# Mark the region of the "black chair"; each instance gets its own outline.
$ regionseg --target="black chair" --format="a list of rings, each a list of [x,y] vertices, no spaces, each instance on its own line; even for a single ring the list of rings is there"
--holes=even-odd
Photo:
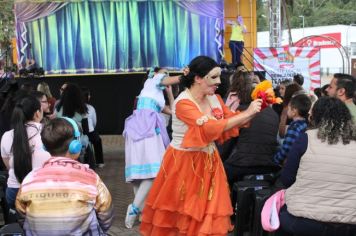
[[[234,183],[233,187],[232,196],[232,202],[236,202],[235,207],[235,221],[234,236],[241,236],[246,231],[251,231],[252,229],[253,218],[254,210],[254,200],[255,192],[259,190],[270,188],[270,183],[266,181],[258,180],[245,180],[238,182]]]
[[[25,236],[25,232],[24,231],[20,225],[19,223],[11,223],[13,224],[8,224],[4,226],[0,229],[0,236]]]
[[[257,236],[266,236],[270,235],[270,233],[263,230],[261,222],[261,213],[264,205],[267,199],[273,194],[273,190],[271,188],[259,190],[255,192],[254,211],[253,221],[252,228],[250,235]]]
[[[279,176],[279,172],[275,173],[260,174],[254,175],[248,175],[244,176],[243,180],[247,180],[256,181],[261,180],[266,181],[272,185],[274,184],[276,180]]]
[[[1,209],[3,216],[4,223],[5,225],[9,225],[13,223],[16,223],[22,220],[22,219],[18,214],[16,210],[16,209],[9,208],[11,207],[7,204],[6,197],[6,190],[7,186],[8,172],[6,171],[0,171],[0,203]]]
[[[6,190],[7,186],[8,172],[6,171],[0,171],[0,202],[1,210],[3,215],[3,219],[6,225],[7,224],[9,223],[9,218],[8,216],[9,212],[9,208],[6,201]]]

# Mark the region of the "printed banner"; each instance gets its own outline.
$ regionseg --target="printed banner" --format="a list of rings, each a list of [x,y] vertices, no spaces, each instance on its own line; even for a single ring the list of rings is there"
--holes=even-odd
[[[295,44],[294,42],[294,46],[301,47],[305,46],[307,47],[311,47],[330,48],[340,48],[341,44],[341,33],[339,32],[337,33],[319,34],[321,35],[317,36],[308,37],[308,39],[304,40],[304,38],[300,40],[298,40]]]
[[[316,88],[320,87],[320,48],[316,47],[282,47],[280,48],[258,48],[254,49],[254,67],[255,71],[266,71],[266,78],[271,80],[274,87],[278,86],[282,80],[292,80],[295,74],[302,74],[304,78],[304,82],[303,86],[306,91],[313,90]]]

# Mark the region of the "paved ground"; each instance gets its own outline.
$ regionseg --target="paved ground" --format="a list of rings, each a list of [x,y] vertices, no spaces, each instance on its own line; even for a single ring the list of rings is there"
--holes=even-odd
[[[137,222],[133,229],[127,229],[124,225],[124,221],[127,208],[128,204],[132,203],[133,198],[133,194],[131,185],[125,183],[124,176],[124,168],[125,164],[124,155],[124,141],[122,136],[114,136],[106,135],[102,137],[103,143],[104,155],[105,167],[100,169],[95,170],[99,174],[110,191],[112,196],[115,209],[115,217],[113,225],[108,233],[113,236],[135,236],[139,235],[139,226]]]
[[[99,174],[110,191],[112,196],[115,209],[115,217],[113,225],[108,233],[113,236],[134,236],[139,235],[138,230],[138,224],[132,229],[127,229],[124,225],[124,221],[127,208],[128,204],[132,202],[133,196],[132,188],[130,184],[126,184],[124,178],[124,168],[125,164],[124,155],[124,141],[122,137],[117,135],[117,136],[106,135],[102,137],[103,143],[104,155],[105,167],[100,169],[95,170]]]
[[[131,185],[125,183],[124,176],[124,168],[125,164],[124,155],[124,141],[122,136],[116,135],[104,135],[106,136],[101,136],[103,141],[105,167],[95,170],[99,174],[110,191],[112,196],[115,210],[115,217],[114,222],[108,233],[112,236],[135,236],[139,235],[139,226],[137,222],[133,229],[127,229],[124,225],[124,221],[127,208],[128,204],[132,202],[133,198],[133,194]],[[4,224],[3,223],[2,214],[0,214],[0,225]]]

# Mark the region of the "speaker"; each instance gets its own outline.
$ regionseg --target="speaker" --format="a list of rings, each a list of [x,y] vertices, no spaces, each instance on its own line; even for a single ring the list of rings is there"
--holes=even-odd
[[[68,121],[72,126],[74,130],[74,139],[70,142],[69,147],[69,153],[72,154],[78,154],[81,152],[82,146],[80,139],[80,133],[79,128],[76,122],[72,119],[68,117],[61,117],[64,119]]]
[[[244,180],[240,181],[234,183],[233,187],[232,196],[232,200],[234,204],[235,208],[235,215],[236,213],[235,219],[234,236],[239,236],[244,235],[244,232],[251,231],[252,229],[254,209],[254,195],[256,191],[268,188],[271,186],[268,182],[260,180]]]

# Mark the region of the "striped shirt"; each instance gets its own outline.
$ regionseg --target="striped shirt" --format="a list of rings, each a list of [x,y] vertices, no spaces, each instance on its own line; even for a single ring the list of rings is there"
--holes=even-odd
[[[73,235],[106,235],[105,232],[110,228],[113,217],[113,209],[111,196],[108,190],[97,174],[87,166],[69,158],[63,157],[53,157],[44,164],[42,168],[30,172],[22,182],[16,201],[16,207],[19,213],[25,216],[24,230],[26,231],[26,235],[52,235],[56,236]]]
[[[305,132],[307,127],[307,124],[305,120],[303,119],[304,120],[300,120],[292,121],[289,126],[282,145],[278,152],[275,154],[274,158],[274,162],[279,165],[283,163],[286,158],[289,151],[292,145],[299,136],[300,134]]]

